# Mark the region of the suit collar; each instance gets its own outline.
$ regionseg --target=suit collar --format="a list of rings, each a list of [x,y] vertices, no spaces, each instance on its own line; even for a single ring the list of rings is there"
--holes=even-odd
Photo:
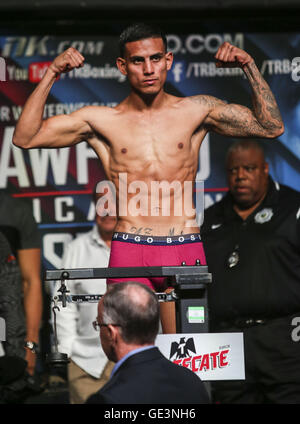
[[[145,350],[139,351],[126,358],[125,359],[117,368],[115,371],[113,369],[113,375],[116,375],[122,368],[126,366],[126,367],[134,365],[135,366],[141,363],[154,360],[158,358],[162,355],[159,350],[156,346],[151,346],[151,347]]]

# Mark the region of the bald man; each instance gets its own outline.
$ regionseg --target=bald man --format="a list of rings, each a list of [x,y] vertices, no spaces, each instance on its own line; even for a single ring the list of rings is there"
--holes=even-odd
[[[229,192],[222,200],[206,210],[202,232],[209,268],[213,281],[209,294],[211,330],[215,332],[224,332],[240,331],[244,333],[246,381],[214,382],[215,400],[221,403],[300,403],[300,345],[292,336],[293,326],[300,314],[300,193],[276,182],[270,176],[268,167],[261,144],[254,141],[245,140],[237,142],[230,147],[227,156],[226,164]]]
[[[209,403],[209,398],[202,382],[191,370],[175,364],[165,358],[154,344],[158,332],[159,318],[159,307],[157,298],[151,289],[144,285],[134,282],[127,282],[112,285],[98,304],[98,315],[94,324],[95,329],[100,330],[100,338],[103,349],[109,359],[116,363],[110,380],[102,389],[88,399],[87,403],[104,404],[198,404]]]

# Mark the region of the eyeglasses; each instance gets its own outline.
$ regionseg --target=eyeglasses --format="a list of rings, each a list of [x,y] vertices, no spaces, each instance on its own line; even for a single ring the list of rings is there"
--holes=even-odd
[[[121,327],[121,325],[120,324],[108,323],[109,324],[101,323],[103,324],[98,323],[97,318],[96,320],[92,322],[93,327],[95,331],[99,332],[101,328],[102,327],[106,327],[110,325],[115,326]]]

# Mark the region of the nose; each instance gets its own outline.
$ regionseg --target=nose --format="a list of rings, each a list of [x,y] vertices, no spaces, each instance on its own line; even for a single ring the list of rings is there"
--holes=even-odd
[[[236,179],[239,180],[245,179],[246,177],[245,171],[243,167],[238,167],[236,173]]]
[[[147,75],[152,74],[154,72],[153,69],[153,64],[151,60],[150,59],[146,59],[144,63],[144,74]]]

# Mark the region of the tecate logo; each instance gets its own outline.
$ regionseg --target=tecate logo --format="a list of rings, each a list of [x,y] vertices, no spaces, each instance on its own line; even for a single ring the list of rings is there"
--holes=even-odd
[[[194,372],[198,372],[218,369],[226,367],[230,364],[227,359],[230,349],[228,348],[200,355],[197,354],[195,347],[194,339],[192,338],[185,340],[185,337],[182,337],[179,342],[173,342],[171,345],[170,355],[170,359],[174,363],[190,369]],[[195,355],[190,354],[195,352]],[[175,356],[175,359],[171,359]]]

